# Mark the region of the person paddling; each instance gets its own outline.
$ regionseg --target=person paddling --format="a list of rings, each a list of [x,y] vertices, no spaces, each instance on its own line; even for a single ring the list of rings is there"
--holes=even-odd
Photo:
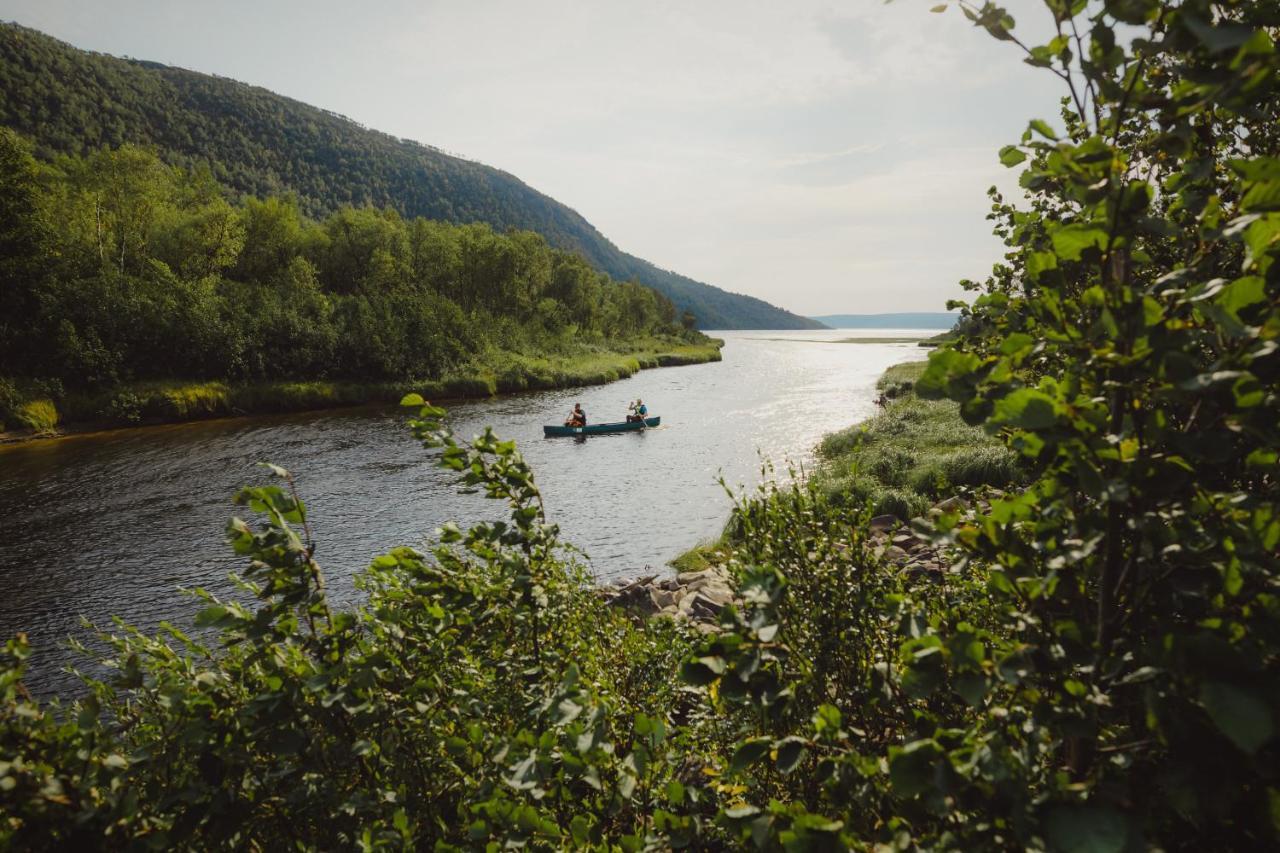
[[[569,417],[565,422],[565,426],[574,427],[582,427],[586,425],[587,421],[585,413],[581,407],[580,403],[575,403],[574,407]]]
[[[641,399],[637,398],[629,407],[629,413],[626,418],[626,422],[643,422],[647,414],[647,408]]]

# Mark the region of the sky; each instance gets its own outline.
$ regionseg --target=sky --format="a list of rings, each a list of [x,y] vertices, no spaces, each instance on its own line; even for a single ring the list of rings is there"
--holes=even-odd
[[[944,310],[946,300],[965,296],[957,281],[984,278],[1002,251],[986,219],[988,186],[1016,195],[1016,173],[999,165],[997,150],[1017,140],[1030,118],[1056,119],[1062,85],[1047,72],[1024,65],[1016,48],[974,28],[955,8],[929,13],[940,0],[789,0],[782,2],[694,0],[363,0],[0,0],[0,18],[31,26],[85,49],[160,62],[247,82],[350,117],[362,124],[502,169],[579,212],[621,249],[684,275],[807,315]],[[1033,35],[1047,16],[1040,0],[1006,0],[1020,30]]]

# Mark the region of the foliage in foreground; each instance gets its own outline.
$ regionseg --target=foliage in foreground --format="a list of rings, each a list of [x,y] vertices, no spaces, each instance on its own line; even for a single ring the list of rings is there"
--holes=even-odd
[[[268,519],[262,528],[232,524],[260,609],[209,600],[201,622],[223,632],[216,650],[172,633],[168,644],[127,632],[115,641],[117,675],[79,707],[45,710],[21,698],[19,667],[5,669],[0,789],[10,845],[49,848],[89,838],[100,846],[402,846],[437,847],[867,849],[1273,849],[1280,844],[1280,601],[1277,597],[1280,319],[1280,165],[1275,154],[1277,63],[1273,4],[1116,1],[1094,8],[1048,0],[1061,37],[1026,49],[1030,63],[1061,71],[1071,88],[1063,135],[1039,120],[1002,158],[1025,163],[1031,210],[998,204],[993,213],[1012,250],[968,311],[961,337],[932,356],[916,390],[949,398],[1026,460],[1032,485],[980,515],[942,515],[934,534],[960,558],[946,573],[890,572],[870,558],[862,535],[865,512],[804,486],[769,490],[736,506],[731,560],[745,608],[724,613],[721,634],[695,640],[666,623],[635,625],[596,604],[560,553],[516,449],[487,435],[462,448],[438,429],[439,411],[425,406],[415,428],[468,483],[512,504],[510,523],[454,530],[431,556],[400,550],[377,560],[368,577],[369,606],[358,615],[328,612],[301,505],[289,489],[249,489],[241,498]],[[998,7],[960,7],[999,38],[1013,41],[1012,20]]]

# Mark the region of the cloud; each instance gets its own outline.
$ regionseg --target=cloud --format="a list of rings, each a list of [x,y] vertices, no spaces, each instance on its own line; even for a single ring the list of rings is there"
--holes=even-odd
[[[65,0],[0,0],[0,12],[84,47],[158,60],[245,80],[350,116],[361,123],[503,168],[582,213],[623,249],[685,274],[808,313],[932,309],[958,294],[957,279],[982,276],[1001,252],[985,221],[987,185],[1016,188],[1016,174],[999,167],[994,151],[1020,134],[1028,118],[1057,116],[1055,81],[1023,65],[1016,49],[976,30],[953,9],[940,16],[926,11],[934,0],[794,0],[785,4],[760,0],[631,3],[620,0],[470,0],[386,0],[375,4],[172,0],[162,6],[141,0],[96,3]],[[1020,26],[1045,26],[1039,0],[1007,3]]]

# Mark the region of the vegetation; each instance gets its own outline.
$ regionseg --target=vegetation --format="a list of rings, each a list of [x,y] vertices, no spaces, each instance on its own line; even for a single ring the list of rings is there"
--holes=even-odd
[[[207,168],[215,180],[239,194],[262,198],[292,195],[301,214],[321,220],[345,207],[392,209],[406,219],[423,218],[465,225],[483,222],[500,234],[513,230],[539,233],[550,245],[585,257],[595,268],[619,280],[636,280],[660,291],[702,328],[821,328],[821,324],[787,312],[754,298],[730,293],[658,267],[620,251],[579,214],[499,170],[448,155],[436,149],[367,129],[341,116],[242,83],[150,62],[121,59],[82,51],[28,28],[0,23],[0,124],[34,139],[38,156],[47,161],[65,154],[86,157],[103,148],[138,146],[157,152],[165,164],[191,170]]]
[[[667,621],[635,623],[598,603],[544,515],[531,473],[512,444],[488,435],[461,446],[441,426],[442,411],[413,396],[415,432],[464,483],[510,505],[509,521],[444,530],[431,555],[401,548],[375,560],[364,581],[369,603],[355,614],[329,610],[305,509],[292,484],[246,489],[239,500],[265,520],[228,527],[258,609],[205,597],[199,622],[219,638],[147,637],[121,627],[109,639],[113,676],[72,707],[38,707],[20,689],[26,642],[11,640],[0,679],[0,840],[18,849],[158,846],[617,849],[1263,850],[1280,846],[1280,601],[1277,597],[1280,469],[1280,160],[1275,155],[1278,68],[1272,4],[1130,1],[1090,6],[1047,0],[1061,38],[1024,48],[1032,64],[1060,71],[1069,87],[1062,134],[1038,119],[1003,159],[1025,164],[1026,210],[997,201],[992,214],[1011,251],[969,306],[958,339],[932,353],[924,374],[891,376],[901,424],[930,423],[927,398],[950,398],[958,413],[1019,455],[1026,487],[915,528],[952,554],[945,571],[892,571],[878,563],[865,537],[870,507],[810,484],[766,488],[739,501],[719,555],[737,578],[743,609],[726,608],[717,633],[704,636]],[[1021,46],[1003,9],[959,7],[994,36]],[[887,445],[867,430],[871,459]]]
[[[570,253],[552,249],[536,234],[404,219],[393,211],[346,207],[318,223],[304,218],[291,197],[251,198],[232,206],[207,171],[170,168],[145,150],[127,146],[40,165],[13,132],[0,129],[0,241],[5,249],[0,277],[0,360],[7,374],[0,398],[0,422],[49,429],[57,420],[55,404],[76,420],[179,419],[240,411],[400,397],[409,383],[447,397],[608,381],[650,365],[718,357],[713,342],[678,324],[675,309],[666,299],[637,283],[615,283]]]
[[[912,388],[926,367],[922,361],[891,367],[877,384],[886,402],[882,411],[864,423],[826,437],[818,449],[822,463],[813,480],[831,501],[870,505],[874,514],[893,514],[904,520],[923,515],[931,504],[969,488],[981,486],[1007,487],[1021,477],[1017,455],[979,427],[966,425],[959,416],[958,405],[948,401],[920,399]]]

